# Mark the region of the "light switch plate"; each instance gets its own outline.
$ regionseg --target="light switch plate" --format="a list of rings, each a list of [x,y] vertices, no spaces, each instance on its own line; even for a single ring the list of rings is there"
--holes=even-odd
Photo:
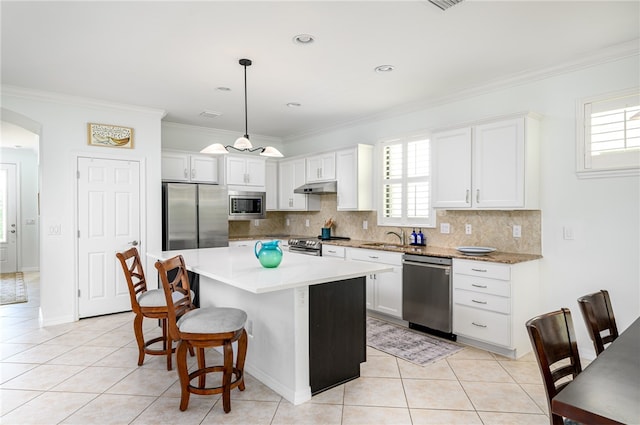
[[[445,234],[449,234],[450,232],[450,224],[448,223],[441,223],[440,226],[440,233]]]
[[[516,238],[520,238],[522,234],[522,232],[521,225],[514,225],[513,228],[513,237]]]
[[[368,228],[368,222],[367,220],[363,220],[362,224],[362,228],[363,230],[367,230]]]

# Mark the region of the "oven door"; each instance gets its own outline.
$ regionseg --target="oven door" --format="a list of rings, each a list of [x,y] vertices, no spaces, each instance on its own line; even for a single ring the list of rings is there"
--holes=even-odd
[[[293,253],[300,254],[315,256],[321,256],[321,250],[304,248],[302,247],[289,246],[289,251]]]

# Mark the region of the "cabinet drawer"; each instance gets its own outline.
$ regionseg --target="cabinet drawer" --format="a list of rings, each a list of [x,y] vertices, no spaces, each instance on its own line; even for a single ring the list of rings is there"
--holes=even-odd
[[[509,281],[499,280],[460,274],[454,274],[453,282],[454,288],[472,291],[476,291],[480,293],[490,294],[509,297],[511,292],[511,285]]]
[[[345,247],[340,246],[326,245],[322,245],[322,256],[333,257],[345,258]]]
[[[402,254],[398,253],[394,253],[376,250],[354,248],[349,250],[350,252],[350,258],[354,260],[373,262],[394,265],[402,266]]]
[[[507,265],[489,262],[484,262],[454,259],[453,266],[453,270],[455,274],[460,274],[504,280],[510,280],[510,275],[511,267]]]
[[[456,334],[503,346],[510,347],[511,343],[510,331],[511,321],[511,316],[504,314],[474,308],[462,305],[454,304],[453,317],[453,329]]]
[[[455,289],[454,292],[453,299],[456,304],[466,305],[480,309],[493,311],[508,314],[510,313],[510,298],[493,295],[484,294],[479,292],[462,290],[463,289]]]

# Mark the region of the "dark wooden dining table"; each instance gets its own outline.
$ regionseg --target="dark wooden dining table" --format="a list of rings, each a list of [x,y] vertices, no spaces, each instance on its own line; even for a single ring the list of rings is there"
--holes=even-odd
[[[552,399],[552,412],[584,424],[640,424],[640,318],[638,318],[608,347],[591,363],[568,385]]]

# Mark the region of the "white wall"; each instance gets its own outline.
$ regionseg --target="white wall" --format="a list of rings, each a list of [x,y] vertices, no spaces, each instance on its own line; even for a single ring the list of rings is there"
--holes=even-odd
[[[609,289],[619,329],[624,330],[640,313],[640,177],[626,177],[580,180],[576,176],[575,108],[577,99],[618,90],[640,86],[640,61],[637,55],[493,91],[445,104],[395,116],[383,117],[346,128],[287,141],[286,154],[295,155],[360,143],[372,144],[383,138],[428,129],[436,129],[496,116],[528,111],[542,114],[540,147],[541,159],[541,194],[543,258],[541,265],[541,286],[544,312],[568,307],[572,310],[581,355],[593,358],[594,353],[576,301],[579,296],[602,289]],[[575,240],[563,240],[562,226],[571,226],[575,233]]]
[[[19,262],[17,266],[19,271],[37,271],[39,267],[39,234],[38,197],[38,157],[35,151],[28,149],[1,148],[0,153],[0,162],[17,164],[17,174],[16,178],[19,183],[20,198],[18,222],[18,235],[19,251],[18,256]],[[34,220],[34,224],[27,224],[26,220]]]
[[[61,225],[61,234],[53,236],[44,231],[40,236],[40,270],[41,314],[45,325],[67,322],[75,319],[76,303],[76,231],[75,215],[76,157],[81,154],[98,157],[118,155],[146,162],[146,175],[142,177],[146,185],[146,210],[141,212],[146,216],[146,228],[141,236],[148,250],[161,250],[161,183],[160,170],[161,148],[161,120],[165,112],[131,106],[110,104],[86,99],[67,97],[3,86],[2,91],[2,108],[26,117],[40,124],[40,183],[41,229],[48,229],[53,225]],[[87,146],[87,126],[89,122],[119,125],[134,128],[134,149],[121,149]],[[146,270],[153,269],[153,263],[148,261]]]

